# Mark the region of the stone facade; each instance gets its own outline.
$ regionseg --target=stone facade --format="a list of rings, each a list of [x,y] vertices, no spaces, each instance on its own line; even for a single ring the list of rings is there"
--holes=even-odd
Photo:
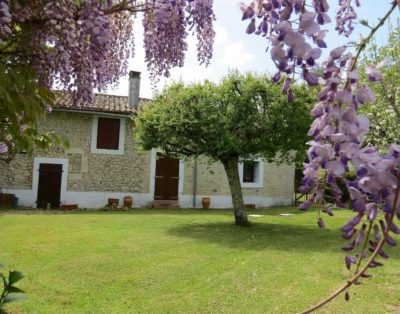
[[[211,197],[211,206],[216,207],[231,207],[230,191],[227,177],[223,165],[219,162],[211,162],[206,158],[199,158],[197,162],[196,179],[196,187],[194,187],[194,161],[187,161],[185,164],[183,194],[191,197],[191,204],[193,204],[193,192],[196,191],[196,206],[200,207],[202,197]],[[261,187],[242,187],[243,194],[245,203],[249,203],[254,204],[258,207],[265,207],[287,205],[292,203],[294,191],[294,172],[295,168],[294,164],[284,164],[278,165],[274,163],[270,163],[264,162],[263,177]]]
[[[47,151],[35,151],[33,158],[26,155],[18,155],[10,164],[0,163],[0,186],[4,191],[23,190],[33,190],[34,159],[46,158],[63,159],[68,159],[67,192],[100,192],[104,194],[117,192],[130,194],[141,193],[149,193],[150,152],[140,152],[135,144],[133,123],[127,115],[114,116],[125,120],[126,130],[123,155],[96,154],[91,152],[92,131],[94,114],[63,112],[53,112],[41,127],[43,131],[53,131],[68,138],[70,144],[70,148],[54,147]],[[19,202],[28,205],[33,205],[34,199]],[[61,202],[72,202],[72,197]],[[31,192],[35,194],[36,190]]]
[[[144,206],[153,199],[154,189],[155,152],[141,152],[135,143],[133,124],[129,116],[123,114],[111,115],[125,120],[124,150],[122,155],[94,153],[91,150],[92,134],[94,123],[94,117],[104,115],[104,113],[82,113],[76,112],[54,111],[47,119],[41,128],[47,131],[54,131],[68,138],[70,143],[70,148],[55,147],[47,151],[36,151],[33,157],[22,154],[18,155],[9,165],[0,161],[0,186],[4,192],[14,193],[20,198],[20,205],[35,206],[37,194],[38,164],[47,162],[62,163],[64,172],[65,186],[61,192],[61,203],[77,204],[81,207],[94,208],[104,207],[108,198],[122,198],[130,194],[135,200],[135,206]],[[228,181],[222,164],[218,162],[211,163],[205,158],[199,158],[196,167],[196,186],[194,186],[194,161],[181,162],[180,175],[179,202],[181,207],[192,207],[195,200],[195,207],[201,207],[201,198],[206,196],[211,197],[211,207],[232,207]],[[264,162],[263,167],[262,181],[258,187],[243,187],[243,193],[246,203],[251,203],[261,207],[266,207],[280,205],[288,205],[292,202],[294,189],[294,165],[278,165]],[[195,189],[197,195],[192,195]]]

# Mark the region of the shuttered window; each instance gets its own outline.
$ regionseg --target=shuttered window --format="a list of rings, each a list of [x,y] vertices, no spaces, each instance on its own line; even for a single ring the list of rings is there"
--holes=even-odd
[[[97,141],[96,148],[98,149],[102,149],[119,150],[120,123],[120,119],[106,118],[98,117]]]

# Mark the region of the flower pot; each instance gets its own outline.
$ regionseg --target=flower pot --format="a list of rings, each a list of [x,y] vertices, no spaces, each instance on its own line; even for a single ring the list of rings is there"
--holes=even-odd
[[[131,208],[133,203],[133,198],[130,196],[125,196],[123,199],[124,207],[129,208]]]
[[[211,199],[208,197],[203,197],[202,200],[202,205],[203,209],[208,209],[210,206]]]
[[[119,199],[115,198],[108,198],[108,206],[118,206],[119,203]]]

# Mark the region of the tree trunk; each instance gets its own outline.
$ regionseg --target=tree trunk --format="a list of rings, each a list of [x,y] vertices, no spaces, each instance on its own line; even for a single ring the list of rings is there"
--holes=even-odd
[[[235,218],[235,224],[241,226],[249,226],[250,224],[245,213],[243,197],[240,181],[238,167],[239,157],[231,157],[226,160],[222,161],[226,172],[230,188],[232,199]]]

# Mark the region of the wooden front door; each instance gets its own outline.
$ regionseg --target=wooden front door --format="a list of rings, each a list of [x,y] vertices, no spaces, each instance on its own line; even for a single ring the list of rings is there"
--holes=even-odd
[[[155,184],[154,195],[154,200],[178,200],[179,174],[179,159],[174,159],[161,156],[157,154],[158,158],[156,162]]]
[[[37,208],[47,208],[49,203],[51,208],[59,208],[60,204],[61,184],[62,172],[63,172],[61,164],[51,164],[41,163],[39,167],[38,194],[37,192]]]

